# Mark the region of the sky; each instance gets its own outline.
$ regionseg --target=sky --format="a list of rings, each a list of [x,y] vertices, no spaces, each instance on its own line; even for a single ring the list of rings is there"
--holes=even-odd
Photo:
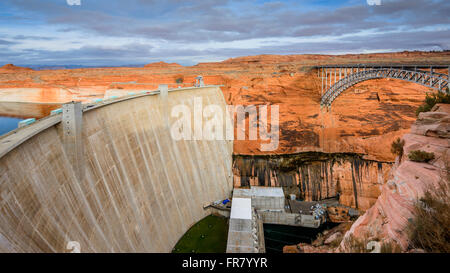
[[[32,65],[64,65],[117,66],[131,64],[143,64],[160,61],[179,63],[183,65],[220,61],[233,57],[266,54],[336,54],[390,52],[409,50],[450,50],[450,0],[348,0],[344,1],[328,0],[296,0],[276,1],[254,0],[205,0],[201,1],[181,0],[0,0],[0,65],[8,63]]]

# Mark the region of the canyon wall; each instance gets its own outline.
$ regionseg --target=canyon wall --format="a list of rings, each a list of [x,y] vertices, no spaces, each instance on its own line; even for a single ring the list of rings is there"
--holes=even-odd
[[[255,156],[234,156],[233,170],[235,187],[264,186],[283,187],[286,193],[295,193],[298,197],[307,201],[314,201],[339,196],[339,203],[362,210],[366,210],[374,204],[380,193],[381,187],[386,179],[391,167],[390,163],[365,160],[355,154],[329,154],[314,152],[291,155]]]
[[[195,223],[211,212],[203,209],[203,204],[230,197],[232,187],[232,161],[233,143],[229,141],[174,141],[165,122],[165,107],[160,95],[135,97],[84,112],[82,119],[82,142],[84,149],[83,159],[85,168],[84,176],[80,181],[69,161],[62,142],[63,127],[61,123],[52,126],[29,139],[5,155],[0,160],[0,252],[65,252],[69,241],[80,242],[81,252],[169,252],[183,234]],[[181,104],[192,108],[195,97],[201,97],[204,105],[216,104],[225,109],[225,100],[218,86],[169,92],[168,107]]]

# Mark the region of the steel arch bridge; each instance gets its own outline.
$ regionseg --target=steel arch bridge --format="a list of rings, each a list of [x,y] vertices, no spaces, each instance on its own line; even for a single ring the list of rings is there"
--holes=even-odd
[[[332,102],[344,91],[350,87],[356,84],[367,80],[384,78],[397,79],[408,81],[423,85],[441,92],[445,92],[449,86],[450,76],[450,65],[434,64],[416,64],[410,65],[382,64],[362,64],[358,65],[338,65],[320,66],[316,67],[318,74],[322,81],[321,106],[331,106]],[[435,72],[434,69],[447,69],[447,74],[439,73]]]

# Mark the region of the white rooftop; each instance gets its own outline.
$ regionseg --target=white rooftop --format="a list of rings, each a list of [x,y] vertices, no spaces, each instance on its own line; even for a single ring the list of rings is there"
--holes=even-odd
[[[284,198],[284,193],[282,188],[280,187],[268,187],[252,186],[251,189],[245,189],[235,188],[233,191],[233,196],[240,197],[277,197]]]
[[[268,187],[252,186],[251,189],[254,192],[252,193],[254,196],[269,197],[280,197],[284,198],[284,193],[282,188],[280,187]]]
[[[252,196],[252,192],[251,189],[234,188],[233,191],[233,198],[240,197],[246,197],[250,198]]]
[[[252,219],[252,215],[251,200],[250,198],[232,198],[232,203],[230,219]]]

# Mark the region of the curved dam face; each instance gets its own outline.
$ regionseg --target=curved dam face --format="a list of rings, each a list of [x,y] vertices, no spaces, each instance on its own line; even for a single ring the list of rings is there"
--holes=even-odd
[[[173,140],[164,117],[167,110],[173,106],[183,104],[193,109],[194,98],[202,98],[203,105],[214,104],[225,109],[226,105],[220,87],[204,87],[170,91],[166,100],[160,95],[146,95],[122,100],[86,111],[82,113],[81,143],[83,150],[81,158],[83,175],[78,177],[76,168],[71,162],[64,144],[63,123],[59,122],[39,132],[5,154],[0,159],[0,252],[68,252],[67,246],[72,240],[79,243],[81,252],[169,252],[184,233],[194,224],[211,212],[203,209],[203,204],[230,197],[232,187],[232,162],[233,142],[224,140]],[[27,127],[37,126],[43,120]]]

